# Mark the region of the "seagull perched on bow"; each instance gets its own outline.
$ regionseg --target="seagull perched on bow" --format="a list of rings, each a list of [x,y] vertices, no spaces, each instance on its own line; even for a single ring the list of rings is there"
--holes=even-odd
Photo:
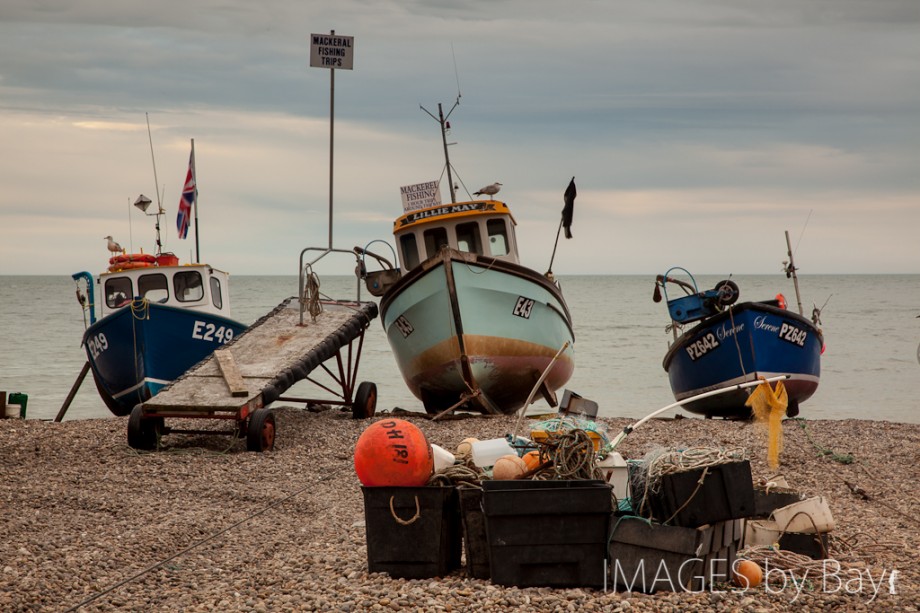
[[[482,195],[487,195],[492,196],[498,193],[501,189],[502,183],[496,182],[492,184],[481,188],[473,194],[477,196]]]
[[[113,253],[123,253],[123,248],[118,243],[113,240],[112,236],[109,235],[103,238],[108,241],[107,246],[108,250]]]

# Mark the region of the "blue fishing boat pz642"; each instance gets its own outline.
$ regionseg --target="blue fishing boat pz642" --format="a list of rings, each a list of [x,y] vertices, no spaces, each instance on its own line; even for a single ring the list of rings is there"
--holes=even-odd
[[[657,302],[664,296],[669,312],[674,339],[663,360],[663,367],[668,374],[672,391],[677,400],[763,378],[786,375],[785,385],[789,400],[786,416],[793,417],[799,413],[799,404],[812,396],[818,387],[824,341],[817,313],[813,321],[786,308],[785,299],[781,293],[771,300],[738,302],[740,295],[738,286],[731,280],[720,281],[712,290],[699,291],[694,278],[683,268],[676,267],[657,277],[653,299]],[[710,417],[748,418],[752,411],[745,403],[752,388],[745,388],[687,403],[684,407],[690,412]],[[675,298],[668,297],[668,285],[679,287],[686,294]],[[679,272],[685,274],[689,281],[671,276]],[[794,267],[790,263],[786,269],[794,278]],[[683,326],[695,324],[684,332]]]

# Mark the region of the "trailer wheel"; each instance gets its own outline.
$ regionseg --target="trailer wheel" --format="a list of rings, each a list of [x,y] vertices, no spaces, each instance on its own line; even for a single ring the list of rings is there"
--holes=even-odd
[[[365,381],[358,386],[352,406],[352,415],[354,419],[366,419],[374,416],[376,408],[377,398],[377,389],[375,383]]]
[[[142,405],[138,404],[131,411],[128,422],[127,437],[128,445],[134,449],[145,450],[152,450],[157,447],[158,437],[161,428],[162,418],[146,418],[143,413]]]
[[[252,451],[262,452],[272,450],[274,446],[275,436],[275,419],[272,411],[265,408],[261,408],[254,411],[250,417],[247,432],[247,450]]]

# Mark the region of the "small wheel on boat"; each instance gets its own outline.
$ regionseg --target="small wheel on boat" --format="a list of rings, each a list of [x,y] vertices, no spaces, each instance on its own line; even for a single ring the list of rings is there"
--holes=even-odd
[[[736,283],[730,280],[723,280],[716,284],[714,289],[719,293],[718,301],[721,306],[728,306],[734,304],[740,296],[740,291]]]
[[[138,404],[132,410],[129,417],[128,424],[127,437],[129,446],[135,449],[144,450],[151,450],[156,449],[159,435],[163,425],[163,418],[157,417],[146,418],[143,413],[142,405]]]
[[[793,418],[798,416],[800,411],[799,410],[799,403],[796,401],[789,401],[786,412],[786,418]]]
[[[274,448],[275,434],[275,420],[273,412],[269,409],[261,408],[253,412],[249,419],[247,431],[247,449],[250,451],[270,451]]]
[[[354,419],[363,419],[373,417],[375,413],[377,400],[377,392],[376,383],[365,381],[358,386],[352,406],[352,415]]]

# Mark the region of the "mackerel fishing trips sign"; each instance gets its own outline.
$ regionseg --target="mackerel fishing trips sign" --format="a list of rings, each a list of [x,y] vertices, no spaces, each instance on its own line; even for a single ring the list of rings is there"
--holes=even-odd
[[[331,34],[311,34],[310,67],[353,70],[353,37]]]
[[[427,182],[401,187],[400,190],[404,213],[425,208],[436,206],[441,204],[441,198],[439,188],[439,181],[429,181]]]

